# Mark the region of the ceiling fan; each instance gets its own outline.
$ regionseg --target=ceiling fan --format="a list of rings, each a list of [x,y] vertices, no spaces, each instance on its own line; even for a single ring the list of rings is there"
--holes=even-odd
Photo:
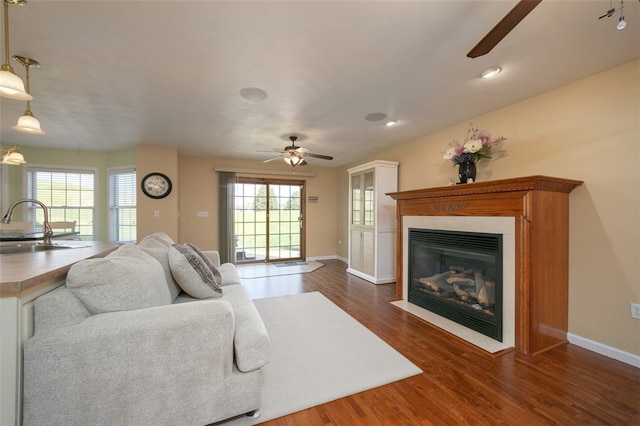
[[[285,162],[293,167],[298,165],[302,166],[308,164],[305,159],[305,157],[309,157],[318,158],[326,160],[333,160],[332,156],[311,153],[310,149],[298,146],[295,143],[298,138],[297,136],[289,136],[292,145],[284,147],[283,151],[280,152],[280,155],[263,161],[265,163],[282,158]]]
[[[474,58],[487,54],[517,25],[543,0],[521,0],[507,14],[479,43],[467,54],[467,57]]]

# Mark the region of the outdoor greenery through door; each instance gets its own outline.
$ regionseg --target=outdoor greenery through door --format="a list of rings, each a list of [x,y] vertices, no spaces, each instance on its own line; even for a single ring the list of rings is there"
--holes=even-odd
[[[250,262],[265,262],[304,259],[305,255],[304,238],[304,181],[294,181],[253,178],[238,178],[235,188],[235,199],[234,208],[236,259],[237,263]]]

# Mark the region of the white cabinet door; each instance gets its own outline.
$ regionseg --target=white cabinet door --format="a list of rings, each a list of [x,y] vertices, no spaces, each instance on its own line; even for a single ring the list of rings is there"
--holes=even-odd
[[[377,284],[395,282],[395,201],[385,193],[397,191],[397,171],[398,163],[387,161],[374,161],[348,170],[350,187],[349,198],[349,265],[348,272]],[[377,244],[385,244],[383,248]]]

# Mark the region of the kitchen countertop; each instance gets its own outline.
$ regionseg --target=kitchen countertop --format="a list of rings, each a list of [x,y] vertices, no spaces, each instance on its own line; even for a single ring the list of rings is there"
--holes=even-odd
[[[19,253],[0,255],[0,297],[14,296],[41,283],[66,274],[73,264],[85,259],[105,256],[117,248],[118,244],[93,241],[64,241],[65,244],[76,244],[84,247],[42,251],[30,253]]]

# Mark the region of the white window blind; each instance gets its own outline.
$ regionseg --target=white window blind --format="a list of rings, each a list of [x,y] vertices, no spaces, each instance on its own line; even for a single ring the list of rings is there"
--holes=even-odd
[[[108,170],[109,177],[108,190],[108,204],[109,208],[108,235],[109,241],[118,243],[135,242],[137,233],[136,226],[136,173],[133,167],[127,168],[113,168]]]
[[[76,221],[75,231],[79,233],[78,238],[85,240],[93,240],[95,233],[95,220],[96,172],[92,170],[73,170],[33,166],[27,168],[27,196],[43,202],[49,208],[49,221],[53,222],[60,221]],[[42,225],[45,214],[39,206],[27,203],[28,208],[27,213],[27,220]]]

